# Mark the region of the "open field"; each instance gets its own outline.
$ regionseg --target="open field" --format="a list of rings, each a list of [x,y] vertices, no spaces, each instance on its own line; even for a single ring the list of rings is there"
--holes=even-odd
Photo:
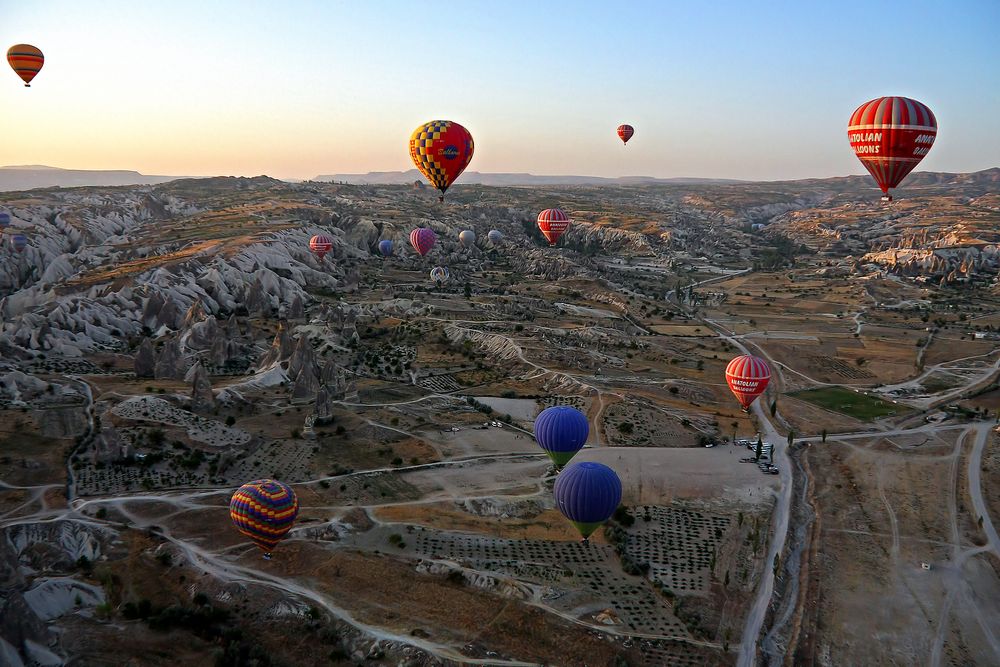
[[[838,387],[826,387],[797,392],[791,395],[798,399],[809,402],[829,410],[842,413],[860,420],[869,421],[888,416],[899,414],[900,409],[894,405],[876,397]]]

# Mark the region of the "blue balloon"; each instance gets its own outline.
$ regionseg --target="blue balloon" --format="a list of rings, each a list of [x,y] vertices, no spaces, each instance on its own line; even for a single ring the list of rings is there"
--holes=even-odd
[[[10,225],[11,219],[9,213],[4,212],[0,212],[0,229],[5,228]]]
[[[557,466],[563,466],[582,448],[589,434],[589,423],[587,417],[577,409],[569,406],[553,406],[542,411],[534,421],[534,434],[537,442]]]
[[[27,246],[27,239],[24,235],[18,234],[14,234],[11,239],[11,245],[13,249],[17,252],[22,252]]]
[[[561,513],[574,524],[585,540],[601,525],[611,517],[620,504],[622,495],[622,486],[618,475],[609,467],[597,462],[579,462],[566,467],[557,477],[553,491],[557,506]]]
[[[378,247],[381,254],[386,257],[392,255],[393,251],[393,244],[392,240],[384,239],[379,242]]]

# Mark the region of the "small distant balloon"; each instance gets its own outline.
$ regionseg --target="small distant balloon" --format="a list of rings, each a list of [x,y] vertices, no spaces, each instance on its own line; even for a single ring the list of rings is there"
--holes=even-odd
[[[329,236],[321,234],[311,237],[309,244],[310,250],[322,261],[326,254],[327,254],[332,250],[333,242]]]
[[[625,124],[621,124],[617,129],[617,133],[620,138],[625,145],[629,141],[634,134],[634,129],[631,125]]]
[[[1,231],[10,225],[11,219],[9,213],[5,212],[0,212],[0,231]]]
[[[585,542],[593,532],[611,517],[621,502],[622,492],[621,482],[615,471],[605,465],[595,462],[578,462],[568,466],[557,476],[553,489],[553,494],[558,508],[563,515],[572,522]]]
[[[430,277],[436,284],[440,285],[447,281],[450,277],[450,273],[447,267],[436,266],[430,270]]]
[[[19,253],[23,252],[26,248],[28,244],[27,238],[21,234],[16,234],[11,237],[11,246],[13,250]]]
[[[567,214],[562,210],[557,208],[551,208],[543,211],[538,215],[537,224],[542,233],[548,241],[550,246],[555,245],[568,228],[570,226],[571,220]]]
[[[494,229],[489,231],[487,237],[490,242],[495,245],[499,244],[503,238],[503,234],[499,231]]]
[[[431,249],[435,243],[436,239],[436,234],[429,228],[416,228],[410,232],[410,242],[415,251],[421,256],[425,256]]]
[[[251,539],[264,553],[265,559],[269,559],[273,550],[291,529],[299,511],[299,505],[295,492],[287,485],[274,479],[262,479],[249,482],[240,487],[231,498],[230,509],[231,520],[239,531]]]
[[[388,239],[384,239],[379,242],[378,247],[380,253],[385,257],[391,256],[393,253],[393,241]]]
[[[25,44],[18,44],[9,48],[7,52],[7,59],[10,66],[21,79],[24,83],[25,87],[30,87],[31,82],[43,67],[44,61],[44,57],[41,50],[31,45]]]
[[[474,231],[470,230],[463,230],[459,235],[459,239],[462,245],[467,248],[471,248],[475,245],[476,235]]]

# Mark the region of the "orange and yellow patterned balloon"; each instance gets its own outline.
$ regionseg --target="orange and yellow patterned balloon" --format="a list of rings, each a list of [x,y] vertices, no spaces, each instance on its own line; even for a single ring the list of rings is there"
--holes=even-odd
[[[297,516],[299,507],[296,495],[288,485],[274,479],[261,479],[244,484],[233,495],[230,502],[230,513],[232,521],[238,530],[249,538],[263,551],[266,559],[270,559],[270,553],[290,530]]]
[[[412,160],[420,172],[443,194],[465,169],[471,161],[474,151],[473,138],[466,128],[455,122],[442,120],[436,120],[424,124],[416,129],[410,139],[410,152]]]
[[[41,50],[33,46],[25,44],[18,44],[9,48],[7,52],[7,60],[11,67],[20,78],[24,81],[25,87],[30,87],[30,83],[41,69],[44,63],[44,57]]]

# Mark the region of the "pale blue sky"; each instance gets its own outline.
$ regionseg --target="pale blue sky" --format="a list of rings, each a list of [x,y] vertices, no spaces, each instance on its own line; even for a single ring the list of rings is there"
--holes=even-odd
[[[939,120],[939,138],[919,170],[969,171],[1000,165],[1000,2],[666,2],[399,2],[369,0],[354,2],[0,1],[0,44],[33,43],[46,53],[46,66],[29,91],[7,70],[0,78],[0,164],[40,163],[75,168],[136,168],[146,173],[268,175],[303,178],[325,173],[409,169],[407,139],[418,124],[438,117],[458,121],[471,130],[477,142],[471,170],[603,175],[703,176],[760,179],[815,177],[866,173],[847,145],[846,122],[857,105],[880,95],[909,95],[929,105]],[[624,149],[613,132],[622,121],[635,125],[636,135]]]

